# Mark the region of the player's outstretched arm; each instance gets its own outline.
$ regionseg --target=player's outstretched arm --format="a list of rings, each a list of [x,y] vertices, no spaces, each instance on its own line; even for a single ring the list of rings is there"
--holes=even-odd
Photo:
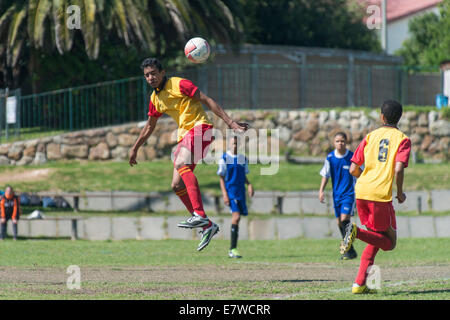
[[[227,124],[229,128],[238,131],[245,131],[249,128],[247,123],[238,123],[232,120],[226,113],[213,99],[209,97],[199,90],[197,90],[194,95],[194,99],[195,98],[199,100],[205,105],[215,114],[219,117]]]
[[[137,153],[140,147],[145,143],[152,133],[155,128],[158,119],[159,118],[150,116],[147,121],[138,138],[133,147],[130,149],[129,154],[129,162],[130,166],[136,165],[137,163],[136,159]]]
[[[406,199],[406,195],[403,191],[404,171],[404,163],[402,162],[396,162],[395,165],[395,177],[397,188],[397,194],[396,198],[397,198],[399,203],[403,203]]]

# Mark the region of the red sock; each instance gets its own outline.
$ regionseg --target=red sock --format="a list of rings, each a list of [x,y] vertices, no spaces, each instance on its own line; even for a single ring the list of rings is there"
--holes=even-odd
[[[175,192],[176,194],[180,199],[183,203],[187,209],[191,214],[192,215],[194,210],[188,194],[186,188],[184,188],[180,190]]]
[[[390,239],[382,234],[358,228],[357,230],[357,234],[356,238],[357,238],[367,243],[376,247],[380,248],[385,251],[390,250],[392,246],[392,243]]]
[[[367,270],[370,266],[374,264],[374,260],[379,248],[374,246],[370,244],[368,244],[362,253],[361,256],[360,266],[359,269],[355,282],[356,283],[361,286],[365,284],[366,283],[367,275]]]
[[[178,171],[186,187],[189,198],[192,205],[193,210],[202,217],[206,219],[206,215],[204,211],[203,206],[200,190],[197,179],[196,178],[189,166],[185,165],[186,166],[181,167]]]

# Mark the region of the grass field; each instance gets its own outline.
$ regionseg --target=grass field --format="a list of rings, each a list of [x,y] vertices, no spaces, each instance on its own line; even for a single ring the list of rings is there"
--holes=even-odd
[[[375,295],[357,296],[350,294],[351,285],[357,273],[360,258],[350,261],[339,261],[338,240],[320,240],[302,239],[271,241],[239,241],[239,247],[244,258],[236,260],[227,258],[228,240],[215,240],[201,252],[195,251],[197,241],[170,240],[152,241],[79,241],[42,239],[36,240],[2,241],[0,255],[0,299],[158,299],[165,300],[262,299],[275,300],[332,299],[380,299],[385,300],[404,299],[450,300],[450,256],[448,252],[449,239],[399,239],[396,250],[389,252],[380,252],[374,263],[380,267],[382,283],[380,292]],[[81,289],[69,290],[66,285],[68,265],[78,265],[81,271]],[[360,255],[364,244],[358,240],[354,245]]]
[[[135,167],[130,167],[127,162],[115,162],[111,161],[103,162],[91,161],[81,162],[75,161],[65,162],[51,162],[45,165],[17,167],[0,167],[0,186],[9,183],[13,184],[16,190],[25,192],[58,190],[71,192],[88,191],[104,191],[117,190],[146,192],[151,191],[170,191],[171,180],[173,169],[172,161],[161,161],[143,162]],[[322,164],[300,165],[281,162],[278,173],[273,176],[260,174],[261,165],[250,165],[249,179],[256,190],[300,191],[311,190],[318,190],[321,178],[319,174]],[[419,190],[450,189],[450,162],[441,164],[412,164],[405,170],[405,190]],[[207,165],[203,164],[196,167],[195,172],[203,192],[204,191],[220,194],[219,180],[216,174],[217,165]],[[45,173],[44,175],[33,177],[38,170]],[[326,188],[331,189],[331,182]]]

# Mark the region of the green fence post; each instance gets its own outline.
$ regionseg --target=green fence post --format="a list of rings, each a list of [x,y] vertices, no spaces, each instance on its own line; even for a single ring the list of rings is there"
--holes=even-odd
[[[348,59],[347,86],[347,106],[355,106],[354,99],[354,57],[353,55],[349,55]]]
[[[0,89],[0,141],[1,143],[2,131],[1,133],[2,129],[3,121],[4,107],[3,107],[6,100],[5,95],[5,91],[4,89]]]
[[[251,78],[250,83],[251,87],[250,108],[250,109],[257,108],[258,106],[258,79],[259,77],[258,72],[259,74],[258,65],[258,55],[254,52],[251,57],[252,61],[251,66]]]
[[[373,108],[373,96],[372,79],[372,67],[370,66],[368,66],[368,106],[371,108]]]
[[[20,123],[21,119],[21,90],[20,88],[15,90],[15,95],[17,100],[16,111],[16,126],[15,135],[16,137],[20,137],[20,131],[21,127]]]
[[[69,130],[72,131],[73,131],[73,101],[72,88],[70,88],[69,91]]]
[[[7,142],[9,138],[8,136],[8,132],[9,128],[8,123],[8,119],[6,118],[7,106],[7,99],[9,95],[9,90],[10,89],[6,88],[5,95],[5,105],[4,103],[5,109],[4,107],[5,113],[5,139]]]

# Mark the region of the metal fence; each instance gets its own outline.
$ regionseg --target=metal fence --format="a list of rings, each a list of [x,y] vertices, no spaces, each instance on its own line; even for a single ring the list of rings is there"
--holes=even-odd
[[[213,98],[225,109],[285,109],[360,106],[376,107],[384,100],[388,98],[399,100],[405,105],[433,105],[437,94],[441,92],[442,80],[438,69],[431,68],[414,70],[403,67],[352,65],[296,65],[292,64],[280,65],[243,64],[238,65],[224,65],[204,66],[179,72],[175,75],[192,80],[204,92]],[[142,76],[30,95],[20,96],[20,89],[13,92],[0,91],[0,142],[22,135],[30,138],[51,132],[63,132],[145,120],[147,116],[149,94],[152,90]],[[16,123],[8,124],[6,120],[6,96],[17,95]],[[13,135],[9,133],[13,127]]]

